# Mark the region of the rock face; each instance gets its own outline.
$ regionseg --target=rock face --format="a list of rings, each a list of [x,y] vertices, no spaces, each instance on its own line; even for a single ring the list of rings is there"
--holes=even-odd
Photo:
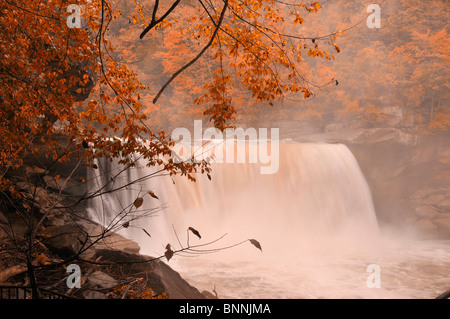
[[[103,272],[99,271],[95,271],[94,273],[90,274],[87,280],[87,287],[93,290],[104,289],[111,289],[115,287],[118,283],[114,278]]]
[[[368,181],[372,191],[376,210],[380,220],[390,223],[415,228],[422,238],[429,239],[437,238],[442,239],[450,239],[450,231],[445,220],[450,217],[450,166],[446,160],[450,143],[450,133],[430,136],[410,137],[400,135],[396,138],[364,144],[354,143],[349,144],[349,148],[353,151]]]
[[[77,204],[87,190],[81,178],[86,178],[84,169],[74,169],[67,163],[52,172],[39,168],[29,166],[15,173],[15,183],[19,187],[25,203],[32,203],[27,206],[33,220],[32,226],[39,225],[35,234],[39,244],[35,244],[37,251],[32,254],[37,256],[33,263],[37,266],[46,265],[50,267],[35,269],[35,276],[40,287],[66,294],[79,298],[100,299],[119,297],[113,291],[118,287],[128,287],[131,283],[138,282],[139,292],[154,292],[156,296],[180,299],[202,299],[206,297],[189,284],[175,271],[161,260],[139,254],[140,248],[138,244],[112,231],[106,231],[104,227],[88,219],[84,205]],[[20,240],[25,240],[29,233],[28,224],[12,208],[9,212],[0,211],[0,238],[1,249],[6,245],[15,246],[10,240],[7,232],[12,233]],[[12,275],[8,275],[14,269],[10,267],[19,262],[23,263],[23,256],[16,252],[17,256],[14,256],[14,250],[6,250],[9,255],[5,257],[8,263],[0,263],[0,273],[4,274],[10,284],[29,284],[25,265]],[[81,287],[68,288],[66,281],[69,275],[64,267],[71,263],[77,264],[81,270]],[[51,208],[55,206],[72,207],[58,210]],[[55,180],[52,176],[60,175]],[[148,294],[144,297],[154,297]],[[8,269],[8,273],[1,272]],[[15,205],[23,205],[19,202]],[[133,297],[142,295],[136,294]]]
[[[164,292],[172,299],[205,299],[204,295],[200,293],[197,289],[188,284],[179,274],[166,264],[160,260],[156,260],[152,257],[129,253],[121,251],[108,250],[97,250],[94,258],[103,262],[112,262],[116,264],[115,269],[121,273],[124,278],[132,276],[134,278],[141,278],[154,290],[156,294],[161,294]],[[150,262],[144,262],[147,260],[153,260]]]
[[[450,195],[448,189],[446,192],[446,196],[448,196],[440,201],[435,205],[437,209],[441,211],[450,212]]]
[[[433,223],[429,220],[425,219],[421,219],[415,223],[415,229],[420,236],[431,239],[432,238],[438,238],[437,233],[438,227]]]
[[[434,222],[438,229],[438,233],[442,235],[442,237],[447,237],[450,232],[450,216],[448,217],[435,219]]]
[[[45,243],[49,248],[62,257],[69,257],[80,251],[83,247],[92,246],[80,255],[81,258],[96,261],[97,264],[105,266],[108,271],[115,274],[120,274],[118,279],[114,278],[102,271],[96,271],[88,275],[82,288],[78,294],[85,298],[102,299],[107,298],[106,292],[110,291],[119,284],[117,279],[127,282],[140,278],[158,295],[166,293],[169,299],[202,299],[206,297],[190,285],[175,271],[162,261],[149,256],[138,255],[140,248],[138,244],[115,233],[107,233],[104,238],[96,243],[92,242],[105,231],[103,227],[91,221],[77,218],[78,220],[59,226],[48,227],[45,231],[47,239]],[[154,260],[149,263],[145,260]]]
[[[53,226],[45,228],[46,245],[61,256],[68,257],[77,253],[85,247],[92,246],[81,254],[81,257],[89,259],[92,258],[96,250],[109,248],[115,250],[123,251],[133,253],[138,253],[140,249],[138,244],[119,235],[113,232],[106,232],[102,226],[86,219],[75,217],[72,221],[60,226]]]

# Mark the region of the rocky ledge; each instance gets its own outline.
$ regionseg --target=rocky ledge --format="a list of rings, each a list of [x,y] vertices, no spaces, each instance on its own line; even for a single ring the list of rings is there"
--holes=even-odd
[[[45,229],[45,233],[48,238],[46,245],[51,251],[63,257],[69,257],[78,252],[83,244],[91,247],[80,255],[79,264],[76,259],[74,263],[78,263],[82,272],[81,287],[76,289],[67,289],[65,282],[60,285],[60,289],[65,289],[75,296],[81,298],[90,298],[101,299],[126,297],[127,293],[130,297],[154,297],[178,299],[202,299],[206,297],[183,279],[180,275],[164,262],[151,256],[139,255],[140,248],[137,243],[115,233],[110,233],[103,235],[104,227],[86,219],[77,218],[60,226],[53,226]],[[92,244],[93,240],[99,236],[103,236],[101,240]]]
[[[138,244],[114,232],[105,230],[105,228],[87,218],[85,206],[77,205],[71,208],[54,211],[48,209],[49,203],[63,203],[70,207],[70,201],[75,199],[62,192],[58,184],[65,181],[64,170],[60,170],[62,175],[57,183],[46,171],[26,166],[21,174],[15,174],[15,183],[21,188],[22,198],[11,207],[0,209],[0,285],[30,286],[30,281],[27,272],[26,254],[33,256],[32,264],[38,287],[75,298],[94,299],[119,298],[147,298],[200,299],[213,297],[209,292],[201,292],[187,282],[161,259],[139,254],[140,248]],[[29,220],[37,225],[41,219],[43,224],[35,233],[35,244],[30,255],[24,248],[29,238]],[[26,203],[28,197],[36,198],[28,222],[18,207]],[[67,267],[74,264],[80,268],[80,285],[71,285],[68,279],[72,274]],[[82,193],[82,185],[75,185],[79,192]],[[71,180],[77,180],[78,176],[72,176]]]

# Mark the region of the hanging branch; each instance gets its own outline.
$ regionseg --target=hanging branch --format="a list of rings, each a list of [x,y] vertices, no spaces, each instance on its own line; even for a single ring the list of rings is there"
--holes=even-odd
[[[141,39],[153,28],[158,24],[164,20],[175,8],[179,4],[181,0],[176,0],[173,4],[164,15],[160,18],[156,20],[156,14],[158,7],[159,2],[160,1],[156,0],[152,15],[152,19],[150,23],[144,30],[140,35],[140,39]]]
[[[226,10],[228,6],[228,0],[224,0],[224,6],[222,10],[221,15],[218,22],[217,23],[215,29],[211,38],[207,44],[200,52],[197,56],[185,65],[172,75],[170,79],[165,83],[156,96],[153,100],[153,103],[156,103],[160,96],[170,83],[180,74],[196,62],[207,50],[212,44],[215,39],[218,32],[222,24]]]

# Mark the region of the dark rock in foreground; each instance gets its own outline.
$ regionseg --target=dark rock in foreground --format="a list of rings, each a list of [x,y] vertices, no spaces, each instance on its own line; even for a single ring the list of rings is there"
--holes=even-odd
[[[153,257],[119,251],[103,249],[104,250],[97,250],[93,259],[100,260],[104,263],[114,263],[114,270],[121,273],[123,277],[141,279],[159,295],[165,292],[170,299],[203,299],[206,297],[183,279],[180,275],[164,262],[160,260],[154,260],[150,262],[146,262],[146,260],[151,260]]]

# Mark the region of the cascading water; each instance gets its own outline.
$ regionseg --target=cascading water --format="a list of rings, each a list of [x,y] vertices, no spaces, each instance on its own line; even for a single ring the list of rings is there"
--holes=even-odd
[[[130,215],[119,221],[116,216],[127,211],[137,197],[152,191],[159,199],[145,195],[143,205],[137,210],[132,208],[131,214],[148,213],[148,216],[130,221],[130,226],[119,231],[123,235],[138,242],[142,254],[163,256],[167,242],[175,247],[200,244],[212,243],[202,249],[218,249],[213,253],[176,256],[168,263],[199,289],[212,290],[215,286],[221,298],[271,298],[422,297],[414,295],[423,289],[407,289],[397,273],[398,266],[412,257],[404,246],[390,246],[388,252],[384,247],[385,240],[381,237],[368,185],[353,155],[346,146],[339,144],[301,144],[285,141],[279,143],[279,170],[274,174],[260,174],[260,164],[212,164],[211,181],[204,175],[199,175],[195,183],[181,176],[161,176],[155,168],[139,167],[128,169],[121,173],[122,167],[104,160],[98,160],[99,171],[91,172],[90,185],[92,193],[107,184],[110,189],[121,189],[92,199],[88,208],[92,218],[105,225],[115,222],[119,225],[135,215]],[[384,284],[387,278],[394,278],[381,289],[368,288],[366,279],[370,274],[365,270],[369,264],[382,264]],[[450,257],[437,246],[425,251],[439,258],[439,268],[450,265]],[[229,249],[220,249],[251,238],[257,239],[262,244],[262,253],[248,243]],[[444,289],[445,278],[438,278],[437,282],[433,281],[431,294]],[[187,227],[195,227],[203,237],[188,236]],[[411,271],[418,267],[417,261],[411,267]],[[405,256],[403,260],[398,260],[400,253]],[[246,147],[243,142],[236,147]],[[225,237],[215,241],[226,233]]]

